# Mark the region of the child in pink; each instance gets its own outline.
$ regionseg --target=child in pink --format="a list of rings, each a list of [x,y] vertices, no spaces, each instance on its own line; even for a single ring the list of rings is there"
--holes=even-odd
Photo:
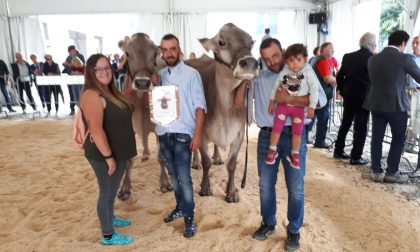
[[[269,112],[272,114],[274,110],[276,93],[279,88],[285,88],[291,96],[304,96],[309,95],[309,106],[306,112],[306,118],[312,118],[318,101],[318,89],[319,81],[311,66],[307,62],[307,48],[302,44],[293,44],[287,48],[285,55],[286,65],[284,69],[280,72],[279,76],[274,85],[269,106]],[[305,118],[305,107],[301,106],[295,106],[287,104],[278,104],[275,110],[274,125],[271,134],[270,143],[265,162],[268,164],[274,164],[277,156],[277,145],[281,135],[283,128],[286,124],[290,125],[288,120],[291,120],[292,130],[292,148],[290,157],[290,163],[292,167],[298,169],[300,168],[299,155],[299,151]]]

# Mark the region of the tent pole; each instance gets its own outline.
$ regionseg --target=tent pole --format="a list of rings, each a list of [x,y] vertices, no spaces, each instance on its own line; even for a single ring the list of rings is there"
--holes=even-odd
[[[7,18],[9,33],[10,43],[11,47],[11,51],[12,53],[10,62],[13,62],[14,60],[14,54],[15,54],[13,38],[12,38],[11,21],[10,10],[8,0],[6,0],[6,4]]]
[[[174,8],[173,4],[174,6],[173,0],[169,0],[170,16],[170,17],[171,22],[170,20],[171,27],[170,29],[172,34],[173,33],[175,32],[174,25]]]

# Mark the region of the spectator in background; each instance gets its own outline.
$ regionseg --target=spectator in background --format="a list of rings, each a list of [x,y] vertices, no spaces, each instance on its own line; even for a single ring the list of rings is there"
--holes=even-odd
[[[325,141],[328,128],[328,121],[330,117],[330,105],[333,94],[334,87],[336,84],[336,79],[334,76],[333,68],[331,70],[328,60],[332,58],[334,52],[334,48],[332,42],[327,42],[323,44],[322,43],[320,51],[321,51],[320,56],[316,56],[312,62],[312,66],[316,74],[327,97],[327,102],[326,106],[316,110],[316,115],[317,123],[315,140],[314,145],[315,148],[329,148]]]
[[[418,67],[419,66],[420,68],[420,36],[417,36],[413,38],[412,45],[412,56]],[[419,89],[420,88],[420,84],[414,80],[411,76],[407,76],[409,77],[409,85],[411,88],[415,88]]]
[[[37,61],[37,57],[35,54],[31,54],[30,56],[30,60],[34,63],[30,65],[31,72],[33,76],[35,85],[37,88],[38,93],[41,101],[42,107],[45,108],[46,101],[45,96],[46,94],[44,85],[38,86],[36,76],[39,76],[43,74],[43,63]]]
[[[127,59],[126,50],[125,51],[126,46],[129,42],[129,38],[127,35],[124,40],[120,40],[118,43],[118,47],[120,48],[123,53],[121,57],[121,61],[119,65],[118,63],[118,68],[122,73],[126,73],[127,71],[126,63]]]
[[[120,71],[118,68],[118,66],[121,62],[120,54],[116,53],[113,55],[113,59],[111,65],[114,75],[116,80],[118,80],[119,75]]]
[[[314,56],[309,59],[308,63],[311,64],[312,64],[312,62],[315,57],[320,55],[320,47],[318,46],[313,49],[313,54]]]
[[[36,111],[36,106],[31,90],[31,83],[33,80],[31,73],[30,66],[26,61],[24,61],[21,53],[17,52],[15,55],[16,59],[16,62],[11,64],[13,73],[13,77],[14,81],[18,84],[18,88],[20,97],[20,104],[22,108],[23,113],[25,114],[26,112],[26,106],[24,98],[23,91],[25,91],[27,96],[34,111]]]
[[[120,40],[118,43],[118,47],[120,48],[123,53],[121,56],[120,63],[116,65],[119,72],[119,74],[124,74],[125,76],[128,72],[128,64],[126,64],[127,60],[127,57],[125,49],[127,44],[129,43],[129,37],[127,36],[126,35],[125,40]],[[122,76],[121,80],[122,84],[124,82],[124,78]]]
[[[17,112],[12,108],[11,104],[11,101],[8,90],[7,89],[7,80],[9,73],[9,71],[6,64],[3,60],[0,59],[0,88],[3,95],[5,99],[7,108],[8,108],[9,112]],[[1,108],[1,104],[0,106]]]
[[[328,61],[330,69],[332,69],[333,73],[334,78],[335,77],[339,69],[339,64],[337,60],[338,59],[336,59],[333,57],[331,57]]]
[[[342,66],[338,72],[337,77],[337,88],[343,99],[343,118],[338,133],[333,156],[338,159],[350,159],[350,165],[364,165],[368,163],[368,160],[362,158],[363,150],[367,133],[367,128],[369,117],[369,111],[362,107],[365,99],[370,88],[370,82],[367,65],[370,58],[376,51],[376,38],[374,34],[368,32],[361,37],[359,42],[360,50],[343,55]],[[353,147],[350,155],[344,151],[346,136],[354,120]]]
[[[63,64],[64,68],[65,68],[63,72],[69,75],[84,75],[84,69],[85,59],[83,55],[79,53],[79,52],[74,45],[68,46],[68,51],[69,55],[68,56]],[[73,116],[75,113],[75,106],[79,103],[81,92],[83,88],[83,84],[68,84],[68,88],[70,97],[70,110],[71,108],[70,116]]]
[[[46,97],[48,114],[50,113],[51,109],[51,94],[53,94],[55,102],[55,107],[56,113],[58,112],[59,104],[58,94],[63,92],[59,83],[55,83],[57,84],[48,85],[46,89]],[[44,57],[45,60],[43,74],[49,76],[53,76],[62,74],[61,73],[58,64],[54,62],[51,55],[47,53]]]
[[[195,53],[193,52],[192,51],[189,55],[189,59],[196,59],[197,58]]]
[[[270,28],[266,28],[264,32],[264,35],[261,40],[262,41],[266,39],[271,38],[270,32]]]
[[[388,46],[384,48],[381,52],[371,57],[368,63],[368,69],[371,82],[371,87],[364,103],[364,108],[371,111],[372,115],[372,130],[371,153],[372,172],[371,177],[373,181],[378,182],[403,183],[408,181],[408,176],[399,172],[399,164],[405,141],[408,117],[408,113],[410,106],[406,90],[407,86],[406,78],[407,74],[411,75],[417,82],[420,82],[420,69],[416,64],[411,55],[405,54],[407,43],[409,39],[409,34],[402,30],[398,30],[390,34],[388,41]],[[387,168],[385,174],[381,165],[382,153],[382,147],[385,130],[389,123],[392,134],[392,140],[387,159]]]

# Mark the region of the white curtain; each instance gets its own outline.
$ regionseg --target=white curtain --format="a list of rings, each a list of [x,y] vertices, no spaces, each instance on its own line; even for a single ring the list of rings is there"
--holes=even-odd
[[[33,53],[38,54],[43,54],[44,50],[43,41],[39,21],[37,17],[14,17],[10,18],[10,22],[12,41],[10,38],[9,26],[7,17],[0,17],[0,33],[3,36],[0,36],[0,58],[4,60],[8,66],[10,71],[10,63],[14,62],[15,58],[14,53],[21,52],[25,60],[29,60],[29,55]],[[10,45],[13,41],[13,47]]]
[[[254,57],[259,57],[259,47],[261,43],[262,33],[265,28],[274,25],[276,29],[271,29],[271,36],[278,39],[285,50],[288,46],[295,43],[302,43],[307,45],[309,53],[317,43],[316,38],[316,25],[309,25],[308,20],[309,12],[304,10],[282,10],[282,11],[266,13],[245,12],[221,13],[211,13],[207,14],[207,25],[208,37],[213,37],[225,23],[231,22],[250,34],[255,41],[254,47],[252,51]],[[274,24],[269,21],[271,17],[277,20]]]
[[[204,51],[201,45],[198,41],[198,38],[202,38],[206,36],[207,19],[206,14],[179,13],[167,13],[163,14],[164,22],[163,30],[164,34],[163,33],[161,37],[167,33],[171,33],[178,37],[180,44],[181,49],[184,54],[184,58],[187,59],[189,54],[194,51],[199,57]]]
[[[0,20],[0,35],[1,33],[0,40],[0,59],[2,59],[6,63],[9,68],[9,71],[11,71],[10,66],[11,61],[13,58],[11,47],[8,23],[7,17],[1,17]]]
[[[368,0],[364,1],[360,0],[341,0],[328,4],[327,8],[328,14],[328,28],[329,32],[326,37],[326,41],[332,42],[335,50],[334,56],[340,63],[344,54],[359,49],[358,43],[361,36],[366,32],[371,32],[375,34],[378,40],[381,8],[381,0]]]
[[[29,60],[29,55],[32,54],[44,55],[44,46],[39,21],[37,17],[10,17],[10,22],[13,45],[13,53],[20,52],[25,60],[31,63]],[[13,55],[12,61],[15,60]]]
[[[279,12],[278,33],[278,38],[279,38],[283,48],[286,49],[289,45],[297,43],[302,43],[307,46],[309,58],[311,56],[311,52],[313,48],[317,46],[317,25],[309,24],[308,17],[310,12],[306,10],[286,10]]]

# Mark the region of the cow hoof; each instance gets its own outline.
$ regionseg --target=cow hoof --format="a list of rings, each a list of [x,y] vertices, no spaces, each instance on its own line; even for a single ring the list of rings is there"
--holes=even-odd
[[[123,201],[125,201],[129,199],[131,194],[131,192],[124,192],[120,191],[118,194],[118,198]]]
[[[144,162],[149,160],[149,157],[142,157],[141,160],[141,162]]]
[[[226,196],[225,200],[226,200],[227,203],[238,203],[239,201],[239,196],[237,195],[232,195],[230,196]]]
[[[212,196],[213,195],[211,191],[207,191],[205,192],[201,191],[200,190],[199,195],[203,197],[208,196]]]
[[[211,163],[214,165],[222,165],[225,163],[221,160],[215,160]]]
[[[168,185],[164,186],[161,186],[160,189],[162,193],[166,193],[172,191],[173,191],[173,190],[172,186]]]
[[[197,170],[201,170],[201,168],[202,168],[200,164],[192,164],[191,168]]]

